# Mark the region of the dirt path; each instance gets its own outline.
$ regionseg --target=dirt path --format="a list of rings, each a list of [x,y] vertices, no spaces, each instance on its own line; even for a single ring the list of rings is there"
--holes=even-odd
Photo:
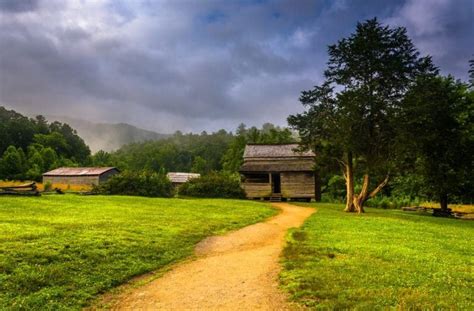
[[[290,309],[285,296],[278,288],[279,256],[283,248],[285,232],[290,228],[300,226],[314,211],[313,209],[294,206],[286,203],[276,203],[275,206],[281,209],[281,213],[265,222],[252,225],[226,235],[208,238],[201,242],[196,249],[197,259],[179,265],[159,278],[144,286],[122,295],[112,309],[117,310],[154,310],[158,309],[175,310],[191,309],[198,310],[235,309],[244,310],[285,310]]]

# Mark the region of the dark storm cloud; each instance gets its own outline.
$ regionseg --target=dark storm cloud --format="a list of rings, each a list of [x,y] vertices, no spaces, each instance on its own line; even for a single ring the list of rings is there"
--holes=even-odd
[[[386,24],[406,26],[410,35],[423,53],[432,55],[444,73],[452,73],[461,79],[466,77],[467,61],[473,52],[473,5],[471,0],[355,1],[100,1],[0,1],[0,104],[24,112],[62,115],[113,122],[123,121],[160,131],[187,130],[212,130],[222,127],[232,129],[241,121],[251,124],[259,124],[267,121],[284,124],[287,115],[301,110],[297,100],[300,91],[320,82],[327,58],[326,46],[353,32],[356,22],[377,16]]]
[[[36,9],[38,5],[38,0],[0,0],[0,11],[14,12],[21,12],[30,11]]]

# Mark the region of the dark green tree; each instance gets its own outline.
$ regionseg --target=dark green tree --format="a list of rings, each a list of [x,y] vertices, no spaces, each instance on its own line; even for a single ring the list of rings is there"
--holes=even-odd
[[[423,180],[435,199],[439,200],[442,211],[448,211],[449,197],[455,195],[473,193],[474,184],[472,175],[474,159],[474,138],[473,134],[474,114],[474,104],[473,99],[468,92],[466,85],[449,77],[420,77],[407,94],[402,106],[400,117],[400,122],[403,126],[399,127],[400,134],[398,137],[403,140],[402,145],[409,147],[412,154],[418,158],[417,172],[422,176]]]
[[[206,160],[200,156],[196,156],[194,160],[191,168],[191,172],[196,173],[203,174],[207,174],[210,170],[210,168]]]
[[[13,146],[9,146],[2,156],[0,163],[0,174],[1,174],[0,178],[13,180],[18,179],[23,180],[27,168],[26,157],[22,149],[20,148],[16,148]]]
[[[392,148],[395,137],[394,115],[404,95],[417,76],[424,73],[436,74],[437,70],[432,64],[430,57],[421,57],[406,33],[406,29],[402,27],[392,28],[382,25],[375,18],[358,24],[355,33],[328,47],[329,59],[327,69],[324,73],[325,81],[311,90],[302,92],[300,100],[307,110],[301,114],[290,116],[288,120],[289,124],[299,131],[303,147],[313,149],[319,159],[333,159],[327,163],[336,161],[341,165],[346,183],[346,212],[364,212],[363,205],[370,198],[374,196],[387,184],[392,164],[394,150]],[[354,193],[355,178],[360,177],[362,182],[360,193]]]

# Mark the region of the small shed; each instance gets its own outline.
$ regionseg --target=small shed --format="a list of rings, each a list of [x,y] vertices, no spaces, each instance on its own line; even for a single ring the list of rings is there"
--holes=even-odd
[[[175,172],[171,172],[167,174],[167,176],[168,178],[174,186],[178,186],[190,180],[195,178],[199,178],[201,175],[197,173],[193,173]]]
[[[242,184],[248,198],[255,199],[259,198],[270,199],[275,201],[291,199],[299,199],[310,200],[315,197],[315,174],[314,170],[315,162],[315,154],[310,151],[301,152],[297,150],[299,144],[250,144],[245,147],[244,156],[244,162],[240,169],[242,180]]]
[[[106,181],[107,179],[116,174],[120,171],[114,167],[61,167],[45,173],[43,175],[43,183],[59,184],[76,185],[97,185]]]

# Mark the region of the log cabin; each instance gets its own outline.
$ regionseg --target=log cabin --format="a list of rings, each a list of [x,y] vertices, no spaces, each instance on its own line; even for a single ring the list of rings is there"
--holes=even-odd
[[[272,201],[301,200],[309,201],[315,197],[315,154],[311,151],[297,152],[298,144],[280,144],[276,145],[262,144],[249,144],[245,146],[244,157],[244,162],[240,169],[243,187],[246,193],[247,198],[254,199],[268,199]]]

